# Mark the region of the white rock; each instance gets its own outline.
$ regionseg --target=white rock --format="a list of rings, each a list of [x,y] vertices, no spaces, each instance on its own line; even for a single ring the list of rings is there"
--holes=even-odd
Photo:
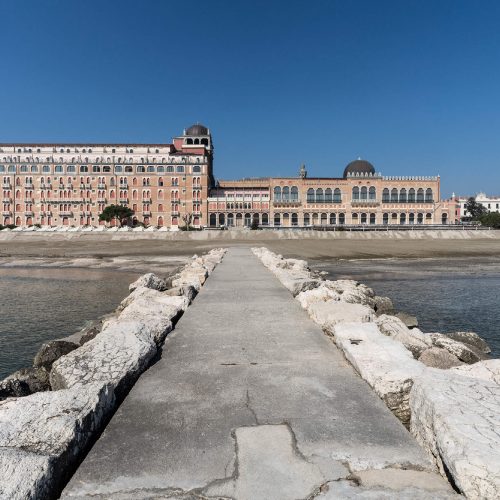
[[[476,378],[493,382],[500,384],[500,359],[493,359],[489,360],[480,361],[471,365],[464,365],[451,368],[450,371],[459,375]]]
[[[410,352],[400,343],[381,333],[375,323],[338,323],[334,329],[334,338],[337,345],[360,375],[375,391],[391,410],[404,424],[408,425],[410,419],[409,402],[409,394],[414,378],[422,374],[425,369],[424,365],[415,360]]]
[[[416,328],[410,330],[398,317],[383,314],[376,318],[375,322],[379,328],[380,332],[402,343],[406,348],[412,352],[413,356],[417,359],[423,351],[432,346],[432,339]]]
[[[13,398],[0,402],[0,498],[51,498],[57,490],[64,473],[74,464],[79,454],[86,448],[93,433],[100,428],[103,419],[114,405],[114,394],[106,387],[87,386],[87,390],[77,389],[38,393],[22,398]]]
[[[324,302],[330,300],[340,300],[340,295],[336,292],[323,284],[313,289],[302,292],[297,295],[296,298],[304,309],[308,309],[310,305],[316,302]]]
[[[60,358],[54,363],[50,375],[51,387],[56,390],[74,387],[84,387],[90,384],[96,384],[102,386],[109,385],[119,397],[133,384],[138,376],[145,370],[157,349],[149,327],[138,321],[107,322],[101,333],[79,348]]]
[[[352,322],[357,323],[370,322],[374,320],[375,314],[373,310],[366,306],[359,304],[352,304],[341,302],[334,300],[330,300],[323,302],[316,302],[311,304],[308,309],[309,314],[312,319],[325,330],[332,331],[335,326],[340,323],[345,323]]]
[[[435,461],[444,475],[446,469],[453,478],[456,485],[467,498],[482,499],[500,499],[500,386],[494,382],[458,375],[456,369],[442,370],[427,368],[423,375],[415,379],[410,395],[411,418],[411,432]]]
[[[431,339],[434,346],[442,348],[447,350],[451,353],[455,355],[458,359],[466,363],[474,363],[480,360],[480,357],[471,349],[466,345],[461,342],[456,341],[450,338],[445,335],[438,333],[431,333],[427,334]]]
[[[129,291],[133,291],[140,286],[160,291],[165,291],[168,287],[167,281],[160,277],[159,277],[153,273],[148,273],[139,277],[136,281],[129,285]]]

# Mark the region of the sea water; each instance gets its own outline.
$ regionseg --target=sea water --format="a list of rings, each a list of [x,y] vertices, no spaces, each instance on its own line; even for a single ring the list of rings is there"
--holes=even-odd
[[[32,366],[33,358],[43,342],[72,334],[84,327],[86,323],[113,311],[124,297],[128,294],[128,285],[137,279],[138,273],[122,271],[74,268],[17,268],[0,267],[0,379],[21,368]]]
[[[404,311],[416,316],[419,322],[419,328],[425,332],[435,332],[474,331],[488,342],[492,350],[492,357],[500,358],[500,258],[461,258],[445,259],[387,259],[310,261],[312,268],[329,272],[328,279],[354,279],[373,288],[376,294],[390,297],[398,311]]]

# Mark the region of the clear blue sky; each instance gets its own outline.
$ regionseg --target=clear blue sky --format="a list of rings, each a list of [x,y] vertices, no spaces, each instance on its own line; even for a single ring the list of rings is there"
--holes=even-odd
[[[0,142],[60,141],[133,142],[166,142],[197,120],[211,128],[216,148],[215,169],[217,178],[237,178],[243,176],[294,175],[303,161],[312,176],[340,176],[346,163],[359,156],[372,162],[384,175],[442,175],[443,195],[473,193],[478,190],[500,194],[500,1],[425,0],[403,1],[369,0],[250,1],[87,0],[0,0]]]

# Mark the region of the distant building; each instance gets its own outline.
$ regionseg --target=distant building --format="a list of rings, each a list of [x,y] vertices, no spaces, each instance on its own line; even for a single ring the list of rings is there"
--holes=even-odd
[[[488,197],[485,193],[481,192],[474,196],[476,202],[482,204],[487,211],[492,212],[496,212],[500,213],[500,196],[496,196]],[[459,207],[459,213],[461,218],[466,218],[471,216],[465,209],[465,205],[470,197],[457,197],[457,203]]]
[[[272,177],[260,179],[246,179],[230,181],[219,181],[216,187],[211,190],[208,200],[209,225],[213,227],[220,225],[238,226],[249,225],[254,221],[260,225],[279,226],[302,226],[398,224],[447,224],[455,221],[455,203],[440,201],[440,177],[421,177],[381,176],[368,161],[359,159],[347,164],[342,177],[309,177],[303,165],[297,177]]]
[[[128,205],[135,213],[133,222],[178,229],[189,216],[194,227],[249,226],[253,223],[274,227],[367,224],[447,224],[456,220],[455,202],[440,201],[440,177],[421,177],[381,176],[369,161],[358,159],[348,164],[341,177],[309,177],[305,167],[301,167],[296,177],[274,177],[214,182],[212,137],[207,127],[197,124],[188,128],[170,144],[16,144],[0,144],[0,177],[2,189],[2,213],[0,223],[21,226],[39,225],[99,226],[99,215],[108,204]]]

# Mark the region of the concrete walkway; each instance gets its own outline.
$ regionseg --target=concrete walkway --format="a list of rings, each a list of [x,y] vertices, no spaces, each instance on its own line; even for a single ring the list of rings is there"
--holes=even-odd
[[[235,498],[239,500],[322,498],[349,498],[385,490],[396,498],[425,498],[447,497],[448,485],[435,473],[421,450],[404,428],[346,362],[333,343],[308,317],[289,293],[247,248],[231,248],[165,343],[162,359],[142,375],[64,491],[62,497],[133,498]],[[351,482],[353,472],[357,480]]]

